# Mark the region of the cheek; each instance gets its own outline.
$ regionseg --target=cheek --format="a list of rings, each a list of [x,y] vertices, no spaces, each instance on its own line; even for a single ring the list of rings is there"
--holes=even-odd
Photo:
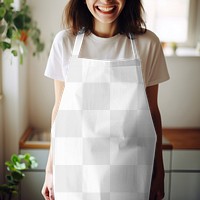
[[[126,2],[127,1],[121,1],[121,5],[122,9],[124,9]]]
[[[125,0],[122,4],[122,11],[124,9],[126,1],[125,3]]]
[[[88,9],[92,14],[93,11],[93,4],[90,3],[90,1],[86,1],[86,5]]]

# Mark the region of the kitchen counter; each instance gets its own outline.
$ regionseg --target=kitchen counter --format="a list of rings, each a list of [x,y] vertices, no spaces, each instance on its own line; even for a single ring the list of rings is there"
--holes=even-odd
[[[31,128],[28,128],[26,132],[23,135],[20,140],[19,144],[19,148],[22,149],[49,149],[50,145],[50,133],[48,132],[43,131]],[[166,137],[163,137],[163,149],[166,150],[172,149],[172,145],[171,144]]]
[[[189,150],[199,150],[200,148],[200,129],[188,129],[190,128],[182,129],[174,128],[172,129],[163,129],[163,134],[167,139],[173,147],[174,150],[182,150],[180,149]]]
[[[164,128],[163,131],[163,148],[164,150],[171,149],[176,149],[195,150],[199,150],[200,148],[200,129],[188,129]],[[20,149],[49,149],[50,145],[50,133],[35,129],[31,128],[29,128],[23,135],[21,138],[19,143]]]
[[[191,199],[198,200],[200,195],[199,189],[200,181],[200,129],[163,129],[163,160],[165,172],[165,199],[180,199],[184,200]],[[23,135],[19,144],[20,150],[18,151],[22,154],[29,153],[36,158],[39,164],[38,168],[26,172],[26,178],[24,182],[22,182],[21,189],[21,195],[22,199],[32,199],[43,200],[40,192],[45,178],[45,170],[48,156],[49,152],[50,142],[50,135],[49,130],[45,132],[37,129],[29,128]]]

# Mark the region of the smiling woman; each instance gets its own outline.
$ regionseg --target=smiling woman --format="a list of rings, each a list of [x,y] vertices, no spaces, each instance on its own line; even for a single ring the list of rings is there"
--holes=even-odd
[[[116,17],[119,16],[117,20],[118,26],[118,32],[125,34],[129,37],[129,33],[137,34],[141,34],[145,32],[145,23],[143,19],[143,7],[140,1],[126,1],[122,0],[110,1],[103,1],[87,0],[86,2],[80,1],[74,0],[76,1],[69,1],[69,4],[65,8],[63,18],[63,23],[66,28],[70,28],[73,34],[76,35],[80,31],[80,27],[84,27],[85,34],[89,34],[96,29],[92,26],[96,24],[94,22],[102,23],[103,22],[109,23],[116,20]],[[104,13],[100,10],[99,5],[103,9],[107,9],[112,7],[112,12]],[[76,9],[79,9],[79,13],[75,13]],[[94,14],[95,18],[92,18]],[[88,4],[85,3],[88,2]],[[126,21],[126,23],[123,22]],[[110,33],[110,28],[109,31]]]
[[[96,27],[98,27],[101,29],[107,29],[108,35],[105,35],[105,33],[99,32],[99,36],[105,37],[109,37],[118,33],[118,30],[116,28],[117,25],[116,20],[117,20],[125,5],[126,0],[121,0],[110,2],[105,1],[105,2],[90,0],[86,0],[86,4],[89,10],[94,17],[94,19],[93,23],[94,23],[93,31],[97,34],[95,31]],[[108,25],[109,23],[109,27]]]
[[[55,91],[55,102],[52,113],[51,145],[46,170],[46,176],[42,192],[45,199],[52,199],[61,200],[66,199],[89,200],[93,199],[106,200],[110,199],[119,200],[136,200],[140,199],[147,200],[161,200],[164,195],[164,169],[162,155],[162,138],[161,119],[157,102],[158,90],[158,84],[169,79],[164,57],[159,40],[155,34],[146,30],[143,18],[143,8],[140,0],[88,0],[84,1],[76,0],[70,0],[65,9],[65,24],[67,29],[59,32],[55,37],[47,63],[45,75],[50,78],[54,79]]]
[[[126,0],[109,1],[111,2],[107,1],[104,2],[91,0],[86,0],[86,4],[89,10],[94,17],[94,23],[95,25],[98,21],[99,22],[103,24],[111,24],[115,23],[118,17],[122,11],[125,5]]]

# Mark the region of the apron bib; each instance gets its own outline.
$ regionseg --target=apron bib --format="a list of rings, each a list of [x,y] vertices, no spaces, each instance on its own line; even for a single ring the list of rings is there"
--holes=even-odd
[[[54,188],[55,200],[148,200],[149,196],[155,149],[156,139],[156,135],[149,108],[145,90],[140,61],[138,56],[134,39],[130,39],[134,56],[133,60],[117,60],[111,61],[86,59],[78,57],[82,43],[84,38],[84,34],[79,34],[76,38],[72,56],[70,60],[69,69],[65,81],[65,87],[57,116],[52,127],[53,169]]]

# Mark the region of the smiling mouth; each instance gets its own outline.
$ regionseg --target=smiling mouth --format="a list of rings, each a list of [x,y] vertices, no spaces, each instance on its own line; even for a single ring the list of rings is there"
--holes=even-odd
[[[105,13],[109,13],[108,14],[113,12],[116,8],[116,6],[108,6],[110,7],[102,6],[97,6],[96,8],[101,12]]]

